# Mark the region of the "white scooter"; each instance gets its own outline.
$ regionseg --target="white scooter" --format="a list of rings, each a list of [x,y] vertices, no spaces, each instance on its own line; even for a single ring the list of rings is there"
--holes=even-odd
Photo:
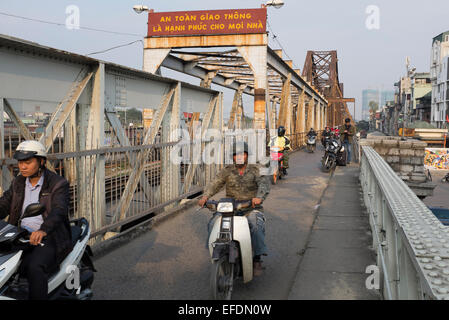
[[[253,256],[250,231],[249,225],[246,217],[241,214],[241,210],[250,207],[252,204],[251,200],[245,201],[240,201],[230,198],[224,198],[217,201],[210,200],[206,202],[206,207],[210,210],[218,213],[221,215],[215,222],[209,238],[209,249],[212,263],[211,276],[211,288],[212,298],[218,300],[230,300],[232,295],[234,280],[240,278],[246,283],[250,282],[253,278]]]
[[[316,148],[316,136],[314,135],[310,135],[312,136],[308,136],[307,143],[307,150],[309,153],[313,153]]]
[[[96,271],[90,258],[92,255],[91,249],[87,244],[90,234],[89,222],[86,219],[82,218],[71,222],[72,241],[74,245],[73,249],[60,265],[58,269],[49,277],[48,288],[49,299],[80,300],[87,300],[91,299],[93,294],[91,288],[93,281],[93,272]],[[9,224],[4,221],[0,221],[0,300],[23,299],[28,299],[28,284],[25,278],[21,277],[18,272],[23,256],[23,250],[29,245],[29,233],[27,230],[20,228],[20,223],[23,218],[32,217],[40,215],[44,212],[45,207],[38,203],[28,205],[18,224],[19,228]]]

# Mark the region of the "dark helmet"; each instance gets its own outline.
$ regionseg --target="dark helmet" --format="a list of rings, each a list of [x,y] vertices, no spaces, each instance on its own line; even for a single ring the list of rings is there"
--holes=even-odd
[[[345,121],[345,123],[350,123],[351,119],[350,121],[350,118],[346,118]]]
[[[278,131],[278,136],[280,137],[284,136],[286,131],[284,126],[279,126]]]
[[[232,148],[233,152],[233,156],[239,153],[243,152],[247,153],[248,156],[249,154],[249,150],[248,146],[246,142],[234,142]]]

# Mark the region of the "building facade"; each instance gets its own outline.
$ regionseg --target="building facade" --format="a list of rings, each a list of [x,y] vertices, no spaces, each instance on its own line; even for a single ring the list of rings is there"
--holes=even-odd
[[[432,86],[431,109],[431,123],[435,125],[438,128],[447,128],[447,117],[449,114],[449,70],[448,66],[449,62],[449,30],[433,38],[431,54],[431,62],[430,75]]]

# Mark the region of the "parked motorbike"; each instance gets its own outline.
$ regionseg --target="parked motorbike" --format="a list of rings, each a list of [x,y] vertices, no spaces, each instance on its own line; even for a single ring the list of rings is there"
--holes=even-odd
[[[232,295],[234,281],[238,279],[242,279],[244,284],[250,282],[253,278],[253,256],[251,238],[249,224],[246,218],[240,210],[248,208],[252,205],[252,200],[243,201],[239,201],[232,198],[223,198],[218,201],[211,200],[207,201],[205,205],[208,209],[221,215],[216,221],[212,229],[208,242],[212,265],[210,282],[212,298],[218,300],[230,300]]]
[[[314,135],[310,135],[312,136],[308,136],[307,143],[307,150],[309,153],[313,153],[316,148],[316,136]]]
[[[329,135],[325,136],[323,136],[322,139],[322,144],[325,149],[327,145],[330,142],[331,138],[331,136]]]
[[[284,156],[282,148],[274,146],[270,148],[270,157],[272,162],[277,162],[277,166],[273,165],[274,169],[271,180],[272,184],[276,184],[278,179],[282,179],[283,176],[284,178],[284,171],[283,160]]]
[[[91,260],[92,252],[90,248],[87,244],[90,234],[89,223],[85,218],[70,221],[71,225],[72,239],[74,245],[73,249],[49,278],[48,285],[48,289],[49,299],[54,300],[58,299],[67,300],[88,300],[92,298],[93,293],[91,287],[93,281],[95,269]],[[30,233],[26,230],[20,227],[22,219],[41,215],[45,211],[45,207],[41,204],[35,203],[29,205],[25,210],[17,227],[7,223],[4,221],[0,221],[0,300],[23,299],[28,299],[28,281],[20,275],[18,271],[23,258],[23,252],[29,245],[29,239]]]
[[[326,147],[324,155],[322,159],[322,170],[325,172],[329,172],[335,168],[338,164],[345,165],[346,159],[346,154],[345,149],[342,145],[339,139],[331,138]]]
[[[442,179],[441,181],[444,182],[449,182],[449,173],[446,173],[446,174]]]

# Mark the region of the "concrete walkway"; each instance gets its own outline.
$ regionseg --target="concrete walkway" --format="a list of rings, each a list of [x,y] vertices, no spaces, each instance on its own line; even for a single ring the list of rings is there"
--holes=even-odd
[[[358,180],[359,166],[352,164],[346,167],[337,167],[331,179],[318,208],[316,217],[303,259],[300,263],[297,275],[289,295],[289,299],[348,299],[352,300],[367,299],[379,299],[380,297],[375,291],[367,290],[364,282],[368,276],[365,272],[367,266],[376,264],[374,253],[371,249],[371,235],[368,217],[361,205],[361,194]]]

